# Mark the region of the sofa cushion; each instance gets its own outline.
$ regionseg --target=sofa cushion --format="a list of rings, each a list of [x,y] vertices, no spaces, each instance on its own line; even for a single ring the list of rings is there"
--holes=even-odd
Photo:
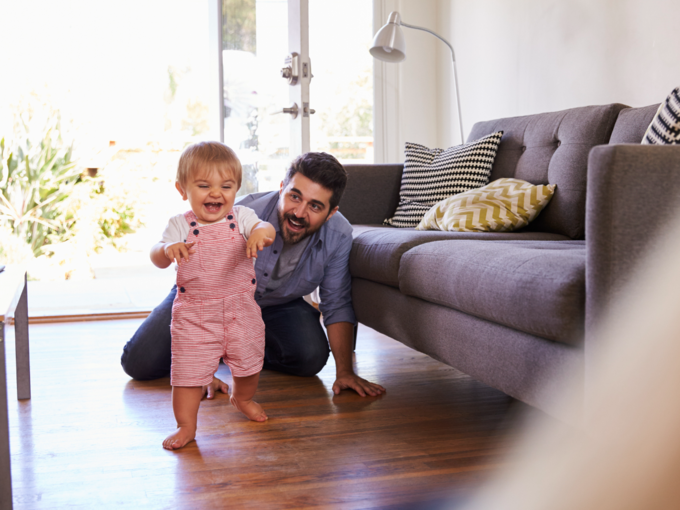
[[[348,175],[347,184],[339,204],[340,211],[351,224],[382,224],[385,219],[392,216],[398,204],[399,191],[401,184],[401,176],[403,172],[403,164],[343,164]]]
[[[680,143],[680,87],[676,87],[669,95],[664,102],[659,108],[648,128],[641,142],[642,144],[661,145],[674,145]]]
[[[411,249],[402,256],[399,271],[399,287],[402,293],[451,308],[546,339],[575,344],[582,340],[585,303],[585,241],[547,242],[533,241],[480,242],[467,240],[458,242],[431,242]]]
[[[588,152],[595,146],[608,143],[614,124],[619,113],[625,106],[619,103],[601,106],[591,106],[535,115],[478,122],[472,128],[469,139],[473,140],[502,129],[504,133],[490,176],[491,181],[504,177],[517,178],[536,184],[556,184],[559,191],[537,219],[526,228],[531,230],[561,234],[574,239],[583,239],[585,232],[585,201]]]
[[[640,144],[643,137],[654,117],[659,107],[659,104],[636,108],[627,108],[621,111],[619,114],[610,139],[609,144],[614,144],[629,143]]]
[[[535,186],[523,180],[508,178],[501,178],[481,188],[456,195],[439,202],[428,211],[416,228],[418,230],[433,230],[479,232],[508,232],[518,230],[532,222],[550,201],[555,190],[556,185],[541,185]]]
[[[491,232],[487,233],[473,232],[417,231],[413,229],[401,229],[371,225],[353,225],[354,231],[359,233],[354,238],[350,259],[350,271],[353,276],[399,288],[399,265],[403,254],[414,247],[435,241],[448,240],[475,240],[480,241],[495,240],[567,240],[566,236],[536,232],[519,232],[509,233]]]
[[[423,216],[433,205],[449,196],[486,185],[489,181],[489,175],[503,133],[500,131],[471,142],[446,149],[431,149],[419,144],[407,142],[405,148],[405,161],[399,194],[399,203],[393,217],[386,219],[384,224],[402,228],[413,228],[419,223]]]

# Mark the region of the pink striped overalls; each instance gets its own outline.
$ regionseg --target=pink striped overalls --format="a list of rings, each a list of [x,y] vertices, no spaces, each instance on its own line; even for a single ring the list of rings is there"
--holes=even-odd
[[[221,357],[230,368],[233,376],[244,377],[258,373],[262,369],[264,353],[264,326],[260,308],[254,300],[256,285],[255,273],[252,259],[246,258],[246,243],[239,230],[233,209],[226,217],[226,221],[206,226],[199,225],[193,211],[188,211],[184,215],[191,228],[186,243],[195,242],[196,253],[180,265],[177,274],[177,294],[173,304],[171,329],[172,345],[171,386],[205,386],[211,382]]]

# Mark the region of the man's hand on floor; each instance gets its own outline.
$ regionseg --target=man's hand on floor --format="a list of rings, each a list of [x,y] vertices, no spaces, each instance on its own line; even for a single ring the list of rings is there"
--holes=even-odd
[[[228,394],[228,385],[219,379],[214,376],[212,382],[208,385],[202,387],[203,391],[203,398],[210,399],[214,399],[217,391],[220,391],[225,394]]]
[[[338,395],[342,389],[352,389],[358,393],[361,397],[370,396],[378,396],[386,392],[385,388],[378,384],[372,383],[364,379],[353,373],[347,373],[338,375],[333,385],[332,390],[334,394]]]

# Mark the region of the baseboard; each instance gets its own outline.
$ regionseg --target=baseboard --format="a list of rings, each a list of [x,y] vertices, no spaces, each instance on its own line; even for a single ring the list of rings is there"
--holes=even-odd
[[[83,314],[59,315],[29,316],[29,325],[34,324],[65,323],[70,322],[101,321],[111,320],[144,319],[152,312],[149,310],[141,311],[111,312]],[[10,326],[14,324],[13,317],[9,322]]]

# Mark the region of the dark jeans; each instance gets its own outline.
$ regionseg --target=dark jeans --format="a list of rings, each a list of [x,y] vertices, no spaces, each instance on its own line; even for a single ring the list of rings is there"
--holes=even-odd
[[[262,310],[263,319],[265,324],[265,349],[264,368],[301,376],[314,376],[325,366],[329,356],[329,347],[327,338],[319,320],[320,313],[303,299],[299,298],[288,303],[268,307]],[[121,362],[124,371],[133,378],[139,380],[147,380],[165,377],[170,374],[171,358],[171,335],[170,328],[172,307],[176,292],[174,287],[164,300],[145,320],[124,347]]]

